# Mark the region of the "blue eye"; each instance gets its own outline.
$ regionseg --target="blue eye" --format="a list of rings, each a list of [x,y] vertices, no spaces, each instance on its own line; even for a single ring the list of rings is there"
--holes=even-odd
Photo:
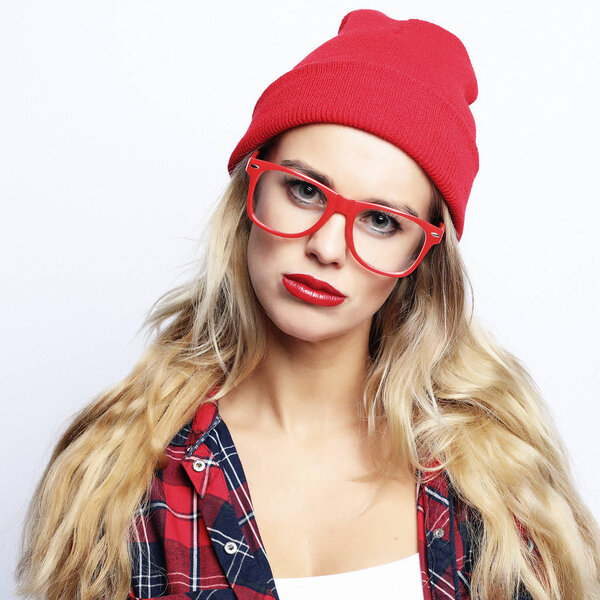
[[[402,227],[399,221],[391,214],[383,211],[370,210],[364,212],[365,217],[372,219],[371,224],[379,232],[387,234],[391,234],[395,231],[398,230],[402,231]],[[380,227],[384,227],[389,224],[392,228],[385,231]]]
[[[324,200],[326,199],[321,190],[312,184],[304,180],[290,177],[285,177],[284,180],[286,186],[296,199],[303,201],[311,201],[315,199],[315,196],[320,196]]]

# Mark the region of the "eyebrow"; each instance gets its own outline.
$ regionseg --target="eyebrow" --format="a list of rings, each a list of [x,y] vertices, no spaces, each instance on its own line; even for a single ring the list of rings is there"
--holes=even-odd
[[[280,165],[294,169],[304,174],[334,190],[335,190],[335,183],[326,174],[322,173],[300,160],[294,159],[285,159],[279,162]],[[391,208],[405,212],[414,216],[420,218],[416,211],[406,204],[399,204],[396,202],[392,202],[378,198],[370,198],[365,201],[390,207]]]

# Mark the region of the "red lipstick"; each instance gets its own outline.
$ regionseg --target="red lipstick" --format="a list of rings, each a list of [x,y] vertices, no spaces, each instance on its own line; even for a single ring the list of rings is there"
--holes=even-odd
[[[332,306],[337,305],[344,301],[345,295],[326,282],[317,279],[307,274],[284,274],[282,280],[284,286],[292,295],[301,300],[311,303],[324,306]]]

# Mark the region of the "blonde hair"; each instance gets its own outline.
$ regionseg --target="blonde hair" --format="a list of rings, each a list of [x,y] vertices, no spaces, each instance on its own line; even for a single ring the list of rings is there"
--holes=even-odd
[[[447,234],[409,277],[401,278],[373,318],[369,343],[369,364],[361,410],[368,432],[368,443],[382,476],[398,472],[398,464],[407,464],[425,474],[433,472],[429,458],[437,458],[459,496],[481,519],[470,589],[473,600],[509,598],[521,581],[535,600],[592,600],[600,587],[600,529],[575,488],[568,455],[547,408],[525,367],[476,322],[467,292],[468,280],[449,211],[433,185],[433,219],[443,219]],[[165,448],[215,385],[221,386],[217,398],[236,386],[258,366],[266,352],[266,317],[254,293],[247,270],[246,250],[251,224],[244,209],[248,183],[244,159],[238,165],[202,235],[207,247],[194,278],[158,299],[146,321],[153,339],[129,375],[81,409],[59,440],[29,504],[16,573],[18,595],[50,600],[126,598],[130,588],[131,562],[129,546],[138,506],[147,501],[155,471],[166,466]],[[538,552],[530,553],[519,528],[525,527]]]

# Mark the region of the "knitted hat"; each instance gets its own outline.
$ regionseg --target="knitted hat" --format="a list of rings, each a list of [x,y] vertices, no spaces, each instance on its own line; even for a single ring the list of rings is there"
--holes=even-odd
[[[233,151],[228,164],[229,175],[246,154],[281,132],[299,125],[323,122],[351,126],[374,134],[392,143],[407,153],[422,167],[439,189],[449,209],[459,240],[462,235],[466,205],[479,166],[475,123],[469,107],[478,96],[476,77],[465,47],[457,37],[438,25],[418,19],[395,20],[376,10],[361,9],[349,12],[342,20],[337,35],[321,45],[294,67],[267,87],[256,103],[248,129]]]

